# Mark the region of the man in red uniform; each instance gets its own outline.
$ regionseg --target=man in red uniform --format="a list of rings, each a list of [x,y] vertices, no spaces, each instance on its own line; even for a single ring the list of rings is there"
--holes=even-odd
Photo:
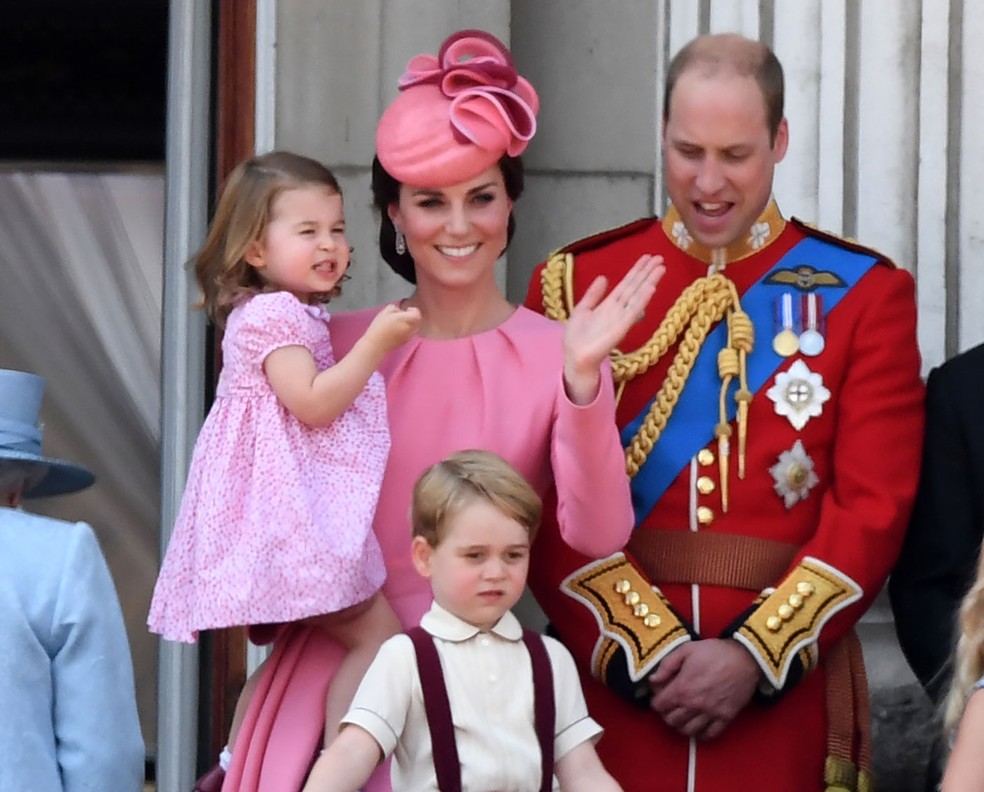
[[[736,35],[698,37],[675,57],[667,74],[662,133],[667,188],[672,205],[664,218],[649,218],[572,244],[550,257],[534,276],[527,303],[560,320],[597,275],[615,283],[643,252],[664,255],[667,272],[650,304],[613,362],[637,524],[626,552],[596,563],[578,556],[546,525],[534,551],[530,582],[553,627],[579,660],[590,712],[607,729],[599,753],[627,792],[757,789],[769,792],[870,789],[870,728],[863,660],[853,626],[881,588],[900,548],[919,472],[923,393],[916,340],[913,278],[877,253],[784,218],[772,197],[772,176],[788,145],[781,66],[770,49]]]

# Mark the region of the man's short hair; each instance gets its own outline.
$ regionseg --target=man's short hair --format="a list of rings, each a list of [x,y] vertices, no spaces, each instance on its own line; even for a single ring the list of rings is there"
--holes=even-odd
[[[521,474],[500,456],[492,452],[477,450],[464,450],[456,453],[427,469],[414,485],[411,512],[412,536],[422,536],[433,548],[444,538],[446,524],[460,509],[478,500],[488,502],[502,513],[526,527],[531,544],[541,520],[543,502]]]
[[[672,93],[681,75],[692,69],[700,69],[705,76],[713,76],[722,71],[753,78],[762,92],[771,144],[773,143],[784,114],[784,76],[781,64],[772,50],[762,43],[734,34],[703,35],[688,43],[671,60],[667,74],[663,99],[663,124],[669,120],[670,104]]]

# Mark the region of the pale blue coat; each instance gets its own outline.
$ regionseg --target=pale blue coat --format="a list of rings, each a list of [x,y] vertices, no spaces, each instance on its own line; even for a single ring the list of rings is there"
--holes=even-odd
[[[143,786],[144,750],[136,709],[131,656],[116,591],[95,536],[88,524],[66,522],[0,507],[0,792],[137,792]]]

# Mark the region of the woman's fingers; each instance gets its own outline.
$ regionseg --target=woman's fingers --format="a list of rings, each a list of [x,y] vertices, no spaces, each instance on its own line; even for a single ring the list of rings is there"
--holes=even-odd
[[[663,260],[661,256],[646,254],[639,258],[626,274],[606,296],[605,291],[609,280],[603,276],[597,276],[577,303],[577,308],[591,310],[603,306],[607,308],[638,313],[645,307],[655,290],[656,286],[664,271]]]
[[[622,279],[612,290],[606,299],[611,301],[616,306],[632,312],[635,317],[645,306],[654,293],[658,282],[665,270],[662,257],[647,254],[640,257]]]
[[[606,293],[608,279],[601,275],[593,280],[572,312],[565,329],[565,352],[577,370],[596,367],[622,340],[631,327],[641,318],[663,272],[663,257],[646,254],[640,257],[615,287]]]
[[[600,275],[594,279],[574,308],[579,308],[594,309],[604,298],[608,283],[608,279],[604,276]]]

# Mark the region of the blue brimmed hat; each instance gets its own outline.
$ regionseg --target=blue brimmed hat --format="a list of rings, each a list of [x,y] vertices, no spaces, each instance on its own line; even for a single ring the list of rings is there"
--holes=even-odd
[[[39,422],[40,409],[45,382],[41,376],[14,370],[0,369],[0,460],[8,460],[44,466],[47,470],[43,478],[22,494],[25,499],[71,493],[86,488],[94,482],[93,474],[81,466],[55,459],[44,457],[41,452],[42,431]]]

